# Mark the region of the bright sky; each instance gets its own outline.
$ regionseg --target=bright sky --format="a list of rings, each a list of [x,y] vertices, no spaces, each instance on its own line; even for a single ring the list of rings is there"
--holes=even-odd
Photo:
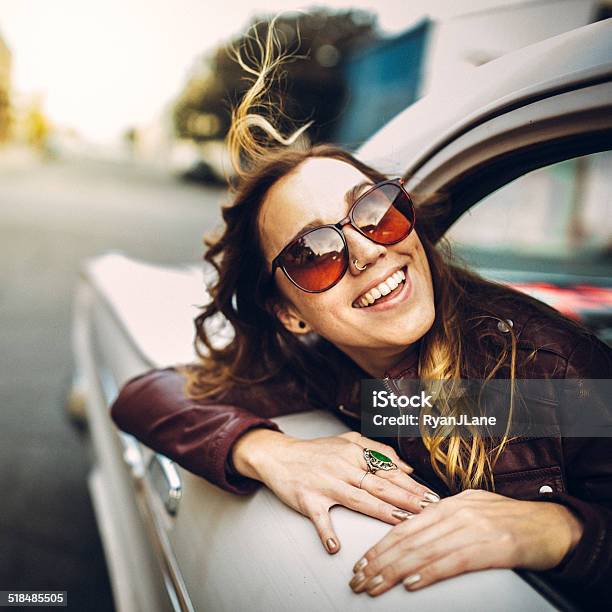
[[[253,14],[309,7],[303,0],[223,0],[217,3],[206,0],[175,0],[171,2],[158,0],[0,0],[0,33],[11,50],[13,58],[12,75],[13,88],[20,94],[42,94],[45,112],[56,125],[75,127],[86,138],[100,142],[114,140],[127,126],[147,124],[178,94],[196,57],[244,29]],[[452,0],[327,0],[319,5],[338,8],[352,7],[369,9],[378,14],[382,29],[392,32],[404,29],[423,16],[425,10],[443,12]],[[493,0],[471,0],[477,4]]]

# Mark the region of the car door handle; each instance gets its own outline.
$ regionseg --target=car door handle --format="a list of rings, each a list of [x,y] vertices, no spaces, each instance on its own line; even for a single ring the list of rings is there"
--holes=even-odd
[[[152,487],[160,497],[167,511],[171,515],[176,515],[182,495],[182,481],[175,463],[163,455],[156,453],[151,458],[148,467],[149,477]]]

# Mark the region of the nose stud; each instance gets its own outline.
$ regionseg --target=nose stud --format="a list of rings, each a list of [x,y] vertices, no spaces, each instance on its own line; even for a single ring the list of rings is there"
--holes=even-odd
[[[363,267],[360,267],[358,263],[358,259],[353,259],[353,264],[357,270],[362,271],[366,269],[368,265],[369,264],[365,264]]]

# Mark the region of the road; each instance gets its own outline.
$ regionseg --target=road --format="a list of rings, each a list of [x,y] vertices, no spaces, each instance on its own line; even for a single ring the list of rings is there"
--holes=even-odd
[[[91,459],[87,434],[77,430],[64,413],[64,400],[70,384],[72,368],[70,338],[72,298],[82,260],[111,249],[153,262],[180,263],[200,260],[202,233],[219,222],[219,206],[226,196],[224,191],[183,184],[158,171],[133,164],[93,161],[56,161],[44,163],[33,160],[4,165],[0,156],[0,481],[0,589],[52,589],[69,591],[70,610],[113,611],[112,595],[86,482]]]

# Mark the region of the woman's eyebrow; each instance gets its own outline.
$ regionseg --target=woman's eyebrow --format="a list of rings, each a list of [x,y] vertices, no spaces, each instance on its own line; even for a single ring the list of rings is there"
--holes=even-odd
[[[368,180],[364,180],[350,188],[345,194],[344,199],[349,209],[357,199],[365,187],[370,187],[374,184]],[[300,230],[297,231],[287,244],[291,243],[300,237],[305,232],[325,224],[325,222],[319,218],[316,218],[303,226]]]

